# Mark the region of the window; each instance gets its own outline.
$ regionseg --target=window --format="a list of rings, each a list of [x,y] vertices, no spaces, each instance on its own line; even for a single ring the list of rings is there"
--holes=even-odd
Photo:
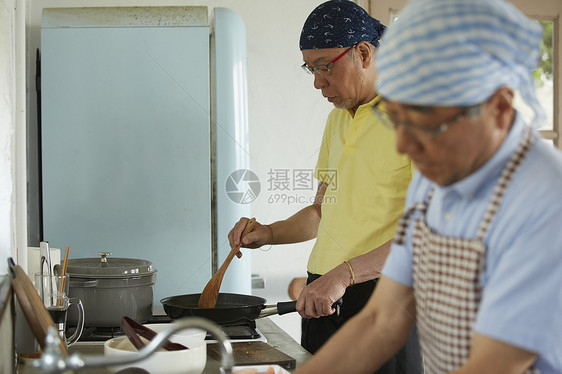
[[[541,134],[545,140],[562,150],[562,103],[562,75],[558,61],[562,52],[562,32],[559,21],[562,13],[562,1],[558,0],[508,0],[515,6],[528,16],[537,20],[542,24],[544,29],[543,42],[541,48],[542,53],[540,65],[534,73],[538,98],[542,105],[547,117],[547,122],[541,129]],[[406,4],[408,0],[360,0],[356,1],[387,26],[397,18],[400,11]],[[530,116],[530,110],[516,102],[516,108],[527,112],[526,116]]]
[[[544,139],[551,144],[555,144],[555,140],[557,140],[558,135],[554,127],[554,70],[553,51],[554,47],[553,42],[553,30],[554,22],[549,20],[539,20],[543,28],[543,40],[541,46],[541,58],[538,66],[533,73],[537,97],[542,106],[546,116],[546,121],[540,129]],[[526,120],[530,120],[532,116],[532,111],[522,102],[520,97],[516,94],[515,106],[522,114]]]

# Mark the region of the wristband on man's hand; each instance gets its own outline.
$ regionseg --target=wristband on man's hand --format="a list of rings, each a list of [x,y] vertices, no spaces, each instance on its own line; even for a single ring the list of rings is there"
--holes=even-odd
[[[343,262],[346,263],[348,265],[351,275],[351,281],[350,286],[353,286],[355,283],[355,278],[353,269],[350,263],[346,260]]]

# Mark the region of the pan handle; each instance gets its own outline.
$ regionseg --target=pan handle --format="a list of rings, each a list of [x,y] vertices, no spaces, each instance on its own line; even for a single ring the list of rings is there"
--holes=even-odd
[[[335,312],[336,316],[340,316],[341,306],[343,303],[343,298],[341,298],[337,300],[332,306],[336,311]]]
[[[277,314],[282,315],[294,312],[296,312],[296,305],[297,301],[290,301],[288,302],[279,302],[275,305],[266,305],[260,314],[258,318],[261,318]],[[340,307],[343,302],[343,298],[339,298],[332,306],[336,311],[335,313],[337,317],[340,315]]]
[[[277,311],[279,315],[281,315],[289,313],[296,312],[296,305],[297,301],[291,301],[287,302],[278,302],[277,305]]]
[[[265,305],[257,318],[262,318],[274,315],[280,315],[289,313],[296,312],[296,301],[290,301],[288,302],[279,302],[274,305]]]

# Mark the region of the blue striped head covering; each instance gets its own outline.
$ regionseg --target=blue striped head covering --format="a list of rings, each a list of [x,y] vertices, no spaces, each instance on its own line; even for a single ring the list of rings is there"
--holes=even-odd
[[[378,47],[381,36],[386,27],[376,19],[372,17],[362,8],[353,2],[348,0],[330,0],[320,5],[312,11],[305,22],[301,33],[300,42],[300,50],[312,49],[339,48],[351,47],[362,41],[366,41]]]
[[[377,90],[380,95],[391,101],[424,106],[467,106],[484,102],[500,87],[507,86],[520,92],[523,99],[535,112],[533,123],[537,127],[544,122],[545,116],[535,93],[532,71],[538,65],[543,29],[538,23],[529,19],[504,0],[413,0],[401,12],[398,19],[387,31],[375,61],[378,71]]]

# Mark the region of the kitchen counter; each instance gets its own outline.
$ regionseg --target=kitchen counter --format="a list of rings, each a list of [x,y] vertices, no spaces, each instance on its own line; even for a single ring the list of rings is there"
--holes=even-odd
[[[257,327],[264,335],[269,345],[296,359],[296,366],[299,367],[311,357],[311,354],[303,348],[292,338],[272,321],[268,317],[256,320]],[[103,355],[103,342],[79,342],[69,348],[69,353],[77,353],[92,355]],[[204,374],[219,373],[220,362],[208,356],[206,366],[203,372]],[[33,374],[41,372],[25,364],[18,367],[17,373]],[[102,374],[111,372],[107,370],[103,370],[99,369],[93,369],[81,371],[80,373],[95,373]],[[137,365],[140,367],[143,365]]]

